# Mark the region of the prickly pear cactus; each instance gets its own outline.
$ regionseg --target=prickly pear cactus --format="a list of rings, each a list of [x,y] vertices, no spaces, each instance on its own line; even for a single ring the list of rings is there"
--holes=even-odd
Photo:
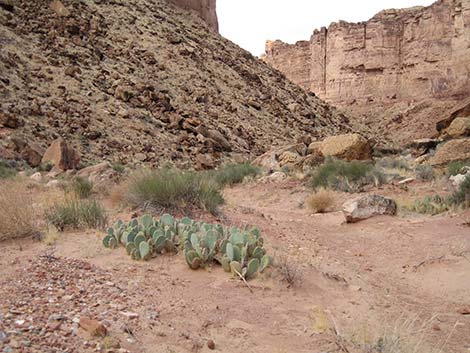
[[[219,224],[211,224],[195,221],[189,218],[179,220],[168,214],[164,214],[159,218],[155,218],[149,215],[144,215],[138,219],[133,219],[127,223],[119,220],[108,230],[103,239],[103,246],[112,249],[116,248],[120,245],[124,246],[129,256],[136,260],[148,260],[152,257],[164,253],[176,253],[181,250],[189,267],[195,270],[219,263],[226,272],[232,272],[238,279],[241,275],[245,280],[253,278],[258,272],[262,272],[269,266],[271,261],[264,248],[264,242],[258,227],[250,228],[246,226],[242,229],[235,227],[226,228]]]

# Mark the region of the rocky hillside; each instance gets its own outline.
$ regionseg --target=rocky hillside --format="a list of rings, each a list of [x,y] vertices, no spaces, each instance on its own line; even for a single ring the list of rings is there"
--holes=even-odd
[[[0,0],[0,156],[6,158],[25,158],[35,165],[46,147],[60,136],[80,152],[84,164],[104,159],[123,163],[144,162],[154,166],[169,162],[181,166],[210,167],[226,159],[236,160],[259,155],[274,146],[289,143],[304,136],[321,137],[350,130],[347,118],[325,103],[291,83],[280,73],[216,33],[195,14],[178,8],[162,0],[54,0],[18,1]]]
[[[295,82],[314,92],[327,101],[350,112],[351,116],[362,117],[381,135],[387,135],[400,142],[419,137],[430,137],[436,133],[436,122],[446,117],[470,91],[470,0],[441,0],[428,7],[416,7],[407,9],[382,11],[367,22],[359,23],[339,22],[315,31],[309,41],[302,41],[290,46],[280,41],[267,42],[265,60]]]

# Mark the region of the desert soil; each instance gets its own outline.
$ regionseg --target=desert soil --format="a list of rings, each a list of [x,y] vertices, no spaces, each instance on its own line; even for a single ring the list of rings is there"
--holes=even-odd
[[[251,290],[241,281],[232,278],[218,266],[208,270],[190,271],[181,256],[161,256],[148,262],[134,262],[126,255],[124,249],[110,250],[103,248],[99,232],[63,233],[53,247],[28,239],[4,242],[0,259],[0,330],[8,334],[6,341],[0,337],[0,348],[10,347],[15,352],[93,352],[119,341],[121,348],[111,348],[110,352],[209,352],[208,341],[213,340],[217,352],[367,352],[354,346],[353,342],[366,342],[386,332],[390,336],[395,329],[420,347],[415,352],[470,353],[470,227],[464,223],[470,221],[470,212],[431,217],[411,215],[373,218],[357,224],[344,224],[342,212],[313,215],[303,204],[308,192],[297,181],[287,181],[280,183],[260,183],[244,184],[225,191],[226,203],[218,220],[228,225],[256,224],[262,230],[268,248],[278,261],[286,256],[298,274],[295,286],[289,286],[274,269],[249,282]],[[78,319],[84,316],[102,321],[108,328],[110,339],[93,338],[77,326]],[[382,192],[400,197],[401,190],[387,189]]]

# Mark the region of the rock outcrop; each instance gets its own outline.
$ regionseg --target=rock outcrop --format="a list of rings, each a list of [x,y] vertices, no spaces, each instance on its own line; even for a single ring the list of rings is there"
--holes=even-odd
[[[206,21],[210,28],[217,32],[219,28],[217,15],[216,8],[216,0],[167,0],[172,3],[182,8],[194,11],[204,20]]]
[[[352,131],[347,117],[312,94],[304,91],[268,65],[208,28],[202,20],[190,12],[161,0],[90,1],[56,0],[52,9],[50,0],[16,0],[13,12],[0,8],[0,116],[8,117],[0,121],[0,150],[7,149],[20,158],[24,154],[14,141],[23,141],[43,151],[60,136],[81,156],[84,165],[103,160],[125,164],[144,163],[150,166],[160,166],[168,163],[180,167],[210,168],[224,162],[253,158],[276,146],[283,146],[303,136],[319,138]],[[35,153],[28,156],[33,166],[39,162]]]
[[[397,211],[397,205],[394,200],[377,195],[366,195],[347,202],[343,205],[343,213],[346,219],[347,223],[355,223],[379,215],[396,215]]]
[[[365,117],[371,128],[402,141],[431,136],[436,133],[435,124],[447,114],[470,90],[470,0],[440,0],[428,7],[416,7],[407,9],[382,11],[367,22],[359,23],[339,22],[315,31],[309,41],[301,41],[292,45],[277,41],[267,41],[265,60],[301,86],[316,93],[320,97],[358,117]]]

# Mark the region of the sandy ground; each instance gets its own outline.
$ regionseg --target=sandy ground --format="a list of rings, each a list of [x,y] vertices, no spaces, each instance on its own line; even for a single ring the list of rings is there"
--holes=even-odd
[[[46,251],[58,257],[80,259],[109,274],[113,281],[126,295],[126,301],[120,309],[139,314],[138,318],[115,318],[109,323],[110,335],[120,341],[121,351],[140,352],[208,352],[207,341],[214,340],[216,352],[297,352],[301,353],[342,352],[369,352],[352,343],[370,342],[382,336],[393,337],[393,331],[400,332],[409,350],[390,351],[397,353],[457,353],[470,352],[470,228],[463,224],[470,219],[470,212],[433,217],[404,215],[396,217],[378,217],[352,225],[344,224],[342,212],[315,215],[302,206],[307,194],[306,190],[296,182],[287,181],[280,184],[246,184],[225,191],[227,203],[218,220],[228,225],[257,224],[263,232],[268,248],[278,261],[286,256],[298,273],[296,285],[289,286],[274,269],[250,282],[252,292],[240,281],[232,278],[218,266],[208,270],[190,271],[181,256],[161,256],[146,263],[132,261],[122,248],[113,251],[102,248],[100,234],[93,232],[63,234],[53,247],[28,239],[1,243],[0,272],[0,287],[14,296],[13,284],[21,279],[21,272],[35,258]],[[93,312],[105,319],[108,312],[97,303]],[[0,319],[9,309],[4,296],[0,301]],[[404,191],[389,189],[381,192],[399,197]],[[79,330],[78,340],[91,341],[86,333]],[[76,352],[93,352],[82,347],[74,347]],[[108,298],[100,298],[104,306]]]

